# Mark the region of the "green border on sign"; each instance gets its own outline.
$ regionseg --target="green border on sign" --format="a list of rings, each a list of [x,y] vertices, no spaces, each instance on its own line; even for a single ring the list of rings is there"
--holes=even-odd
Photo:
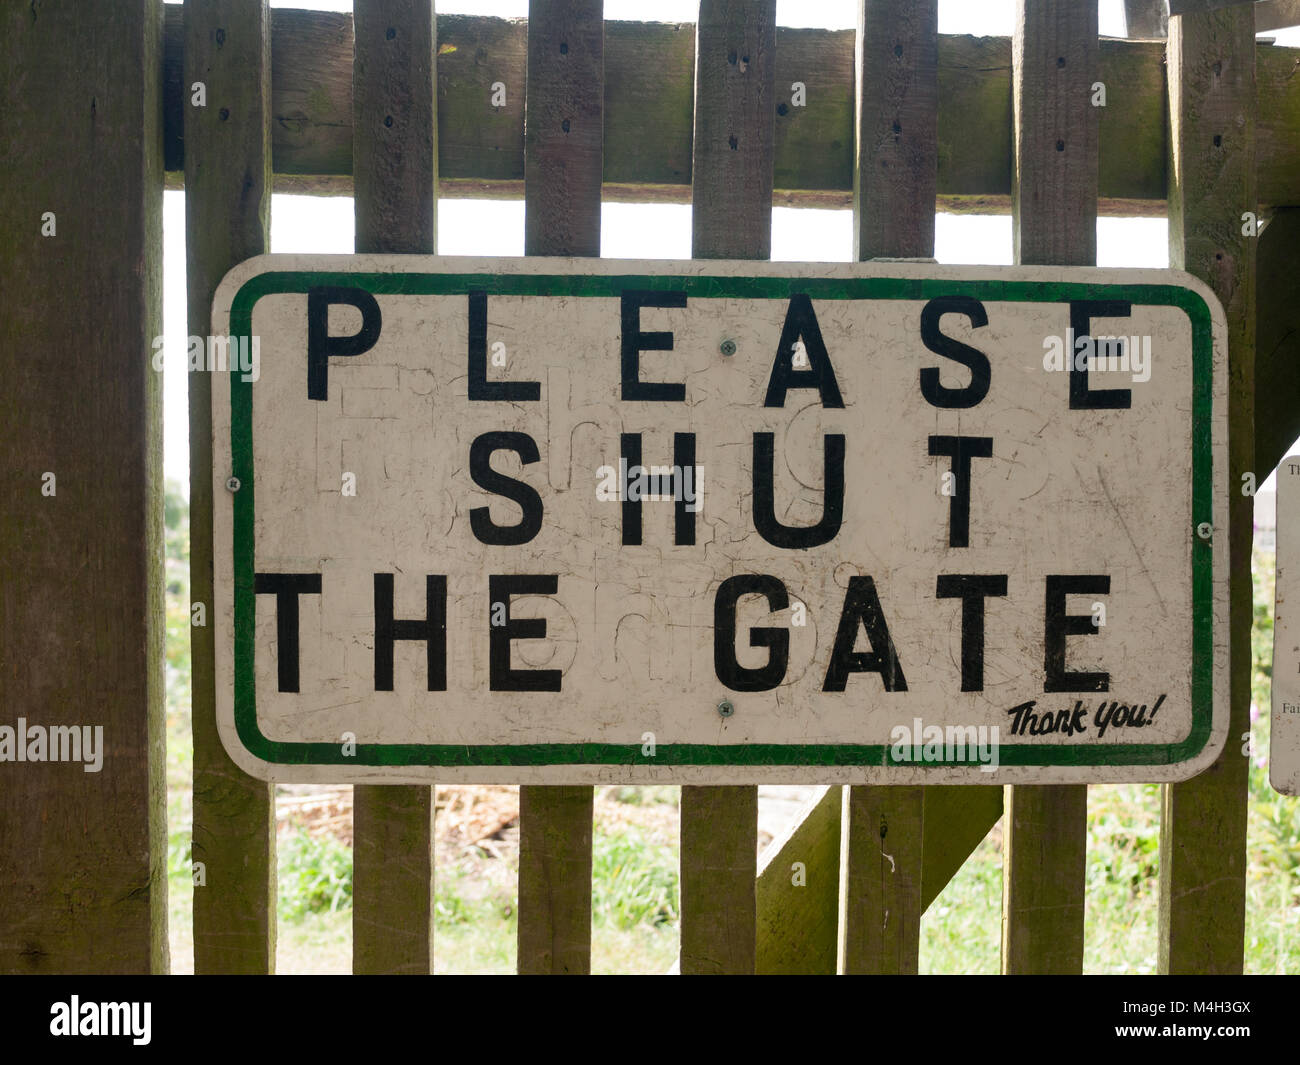
[[[376,295],[461,295],[473,290],[502,295],[617,297],[625,290],[683,291],[694,298],[785,299],[800,293],[815,299],[927,300],[944,295],[966,295],[985,302],[1067,302],[1071,300],[1119,299],[1138,305],[1175,307],[1188,314],[1193,334],[1192,524],[1212,523],[1212,315],[1209,307],[1198,293],[1175,285],[884,278],[836,279],[670,275],[443,274],[387,272],[281,271],[262,273],[245,282],[232,301],[229,333],[250,336],[253,307],[265,295],[303,293],[317,285],[358,286]],[[974,756],[946,761],[898,762],[890,757],[891,745],[825,744],[658,744],[653,758],[642,756],[640,744],[574,743],[494,745],[356,744],[355,754],[345,756],[339,743],[275,742],[262,734],[257,721],[254,661],[254,474],[252,428],[252,383],[231,372],[231,471],[243,486],[233,496],[234,630],[234,717],[238,736],[248,752],[267,763],[286,765],[438,766],[647,765],[815,766],[912,765],[924,768],[979,764]],[[1000,744],[998,764],[1017,766],[1160,766],[1188,761],[1210,740],[1212,718],[1213,608],[1211,543],[1192,536],[1193,619],[1192,728],[1186,740],[1169,744]]]

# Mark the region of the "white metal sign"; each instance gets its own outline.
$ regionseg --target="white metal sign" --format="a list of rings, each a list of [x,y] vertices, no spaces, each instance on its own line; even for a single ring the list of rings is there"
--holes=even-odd
[[[1280,463],[1277,471],[1276,558],[1275,603],[1269,759],[1270,781],[1275,790],[1286,795],[1300,795],[1300,618],[1296,617],[1300,602],[1300,455],[1290,455]]]
[[[1053,782],[1182,779],[1210,763],[1226,739],[1226,495],[1222,311],[1207,288],[1181,272],[1076,269],[358,256],[261,256],[232,270],[216,294],[213,318],[231,362],[213,389],[218,718],[231,757],[259,778],[306,781]]]

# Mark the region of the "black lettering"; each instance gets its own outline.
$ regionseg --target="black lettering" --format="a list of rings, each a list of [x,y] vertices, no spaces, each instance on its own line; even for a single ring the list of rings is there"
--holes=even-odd
[[[763,666],[756,668],[743,667],[738,663],[735,646],[737,602],[742,595],[763,595],[772,611],[785,610],[789,604],[786,588],[778,578],[761,574],[742,574],[728,578],[721,583],[715,596],[714,619],[714,647],[715,671],[719,681],[731,690],[745,692],[767,691],[776,688],[784,679],[788,665],[789,651],[789,633],[786,627],[750,627],[749,632],[749,646],[769,648],[768,662]]]
[[[822,516],[815,526],[793,527],[782,524],[776,517],[774,494],[774,433],[754,433],[753,494],[754,521],[756,529],[767,542],[780,548],[805,549],[827,543],[837,535],[843,521],[845,438],[842,434],[827,434],[824,438],[824,496]]]
[[[374,637],[375,691],[394,691],[394,650],[396,640],[424,641],[426,645],[427,691],[446,691],[446,575],[426,575],[426,616],[424,620],[394,619],[394,574],[376,572],[373,576],[374,598]]]
[[[848,675],[858,672],[879,672],[885,691],[907,691],[907,685],[883,613],[872,578],[868,576],[852,576],[849,582],[823,687],[824,691],[845,691]],[[860,625],[865,629],[871,648],[871,652],[853,652]]]
[[[320,574],[308,573],[254,573],[254,594],[275,594],[276,598],[277,684],[279,692],[300,692],[299,645],[300,616],[298,597],[304,594],[322,594],[322,578]]]
[[[674,468],[671,478],[674,497],[674,543],[678,545],[692,545],[696,544],[695,511],[689,508],[696,505],[692,500],[698,500],[698,480],[695,470],[696,438],[694,433],[674,433]],[[623,545],[640,545],[643,541],[640,485],[648,485],[648,472],[642,464],[642,436],[638,433],[620,434],[620,455],[627,478],[621,486],[625,494],[621,504]],[[683,482],[687,470],[691,470],[692,484],[691,500],[687,499],[686,486]],[[647,488],[646,494],[662,494]],[[630,489],[635,482],[640,482],[635,490]],[[663,478],[656,478],[661,489]]]
[[[987,312],[980,301],[964,296],[944,296],[930,300],[921,311],[921,337],[926,348],[961,364],[971,371],[971,383],[961,388],[948,388],[941,384],[939,368],[927,367],[920,369],[920,386],[924,398],[934,407],[963,409],[974,407],[986,397],[991,383],[991,368],[987,356],[976,348],[942,334],[940,327],[942,316],[947,313],[965,314],[976,329],[988,326]]]
[[[522,514],[519,522],[511,527],[494,524],[488,506],[473,508],[469,512],[471,531],[481,543],[503,546],[516,546],[531,541],[542,528],[543,506],[540,495],[531,485],[493,470],[490,465],[490,458],[495,451],[513,451],[519,456],[523,465],[539,462],[539,451],[532,437],[522,432],[496,431],[479,435],[471,444],[469,469],[472,478],[479,487],[513,501],[520,507]]]
[[[646,382],[640,380],[639,354],[643,351],[673,351],[673,333],[665,331],[641,332],[640,327],[640,312],[643,307],[660,308],[685,308],[687,304],[686,292],[624,291],[621,295],[621,356],[622,400],[629,401],[683,402],[685,398],[685,385],[681,383]]]
[[[308,332],[308,400],[326,401],[328,397],[328,359],[334,357],[350,357],[360,355],[374,347],[381,332],[381,313],[377,302],[371,293],[359,287],[317,286],[309,289],[307,314]],[[362,327],[354,336],[329,336],[328,313],[330,305],[350,305],[359,310],[362,316]]]
[[[1070,671],[1066,669],[1066,636],[1093,634],[1099,630],[1093,623],[1091,614],[1075,615],[1066,614],[1066,597],[1071,594],[1088,595],[1108,595],[1110,588],[1110,575],[1047,575],[1046,580],[1045,613],[1045,692],[1103,692],[1109,690],[1109,673]]]
[[[955,480],[954,491],[950,497],[949,547],[968,547],[971,492],[971,460],[975,457],[992,457],[992,437],[956,436],[929,436],[929,455],[934,456],[947,456],[952,458],[951,471]]]
[[[1086,364],[1081,370],[1077,365],[1078,343],[1085,337],[1091,339],[1091,318],[1127,317],[1131,316],[1131,303],[1127,301],[1070,301],[1070,323],[1076,349],[1069,353],[1069,408],[1074,409],[1131,409],[1131,389],[1091,389],[1089,385],[1089,372]]]
[[[791,297],[772,369],[764,406],[783,408],[788,390],[814,388],[818,389],[823,408],[843,408],[844,404],[827,350],[822,337],[811,300],[808,295],[800,293]],[[796,369],[793,364],[796,341],[802,339],[809,364],[807,368]]]
[[[510,615],[511,596],[554,595],[558,589],[558,575],[516,575],[490,575],[489,580],[489,597],[492,610],[498,602],[504,606],[504,625],[489,625],[490,641],[489,651],[490,691],[524,691],[557,692],[561,690],[562,671],[558,669],[511,669],[511,642],[520,639],[540,639],[546,637],[547,623],[545,618],[512,619]]]
[[[991,596],[1007,596],[1008,575],[974,575],[942,574],[937,577],[936,595],[938,599],[957,598],[962,599],[961,688],[962,692],[983,690],[985,638],[985,598]]]
[[[487,380],[487,293],[483,291],[469,291],[468,296],[468,398],[472,401],[502,401],[507,402],[536,401],[540,399],[541,389],[540,381],[511,381]]]

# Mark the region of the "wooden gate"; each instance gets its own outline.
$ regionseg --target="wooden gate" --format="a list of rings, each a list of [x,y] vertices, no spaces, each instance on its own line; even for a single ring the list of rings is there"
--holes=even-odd
[[[1098,213],[1169,213],[1172,262],[1208,282],[1226,307],[1230,329],[1230,476],[1272,469],[1300,427],[1296,365],[1293,339],[1270,350],[1267,376],[1255,377],[1256,238],[1243,234],[1242,212],[1300,203],[1300,53],[1257,44],[1253,4],[1176,1],[1166,40],[1099,40],[1095,3],[1018,0],[1015,38],[940,37],[936,0],[860,0],[857,32],[777,28],[774,0],[701,0],[697,25],[604,23],[602,0],[532,0],[528,21],[434,16],[431,0],[356,0],[354,16],[267,9],[266,0],[87,3],[6,4],[0,14],[0,126],[7,194],[0,198],[4,475],[0,568],[0,708],[73,724],[93,708],[106,724],[114,773],[73,775],[60,765],[27,766],[20,787],[0,787],[0,971],[166,971],[162,682],[160,395],[145,353],[160,330],[161,190],[184,171],[190,335],[207,336],[213,289],[228,268],[267,249],[271,189],[355,194],[357,252],[433,252],[437,194],[524,198],[527,255],[599,255],[602,199],[691,201],[695,258],[768,258],[772,204],[853,206],[855,258],[933,256],[936,207],[1012,211],[1018,263],[1092,265]],[[683,787],[681,807],[681,972],[916,972],[921,914],[999,816],[1007,815],[1002,964],[1006,973],[1082,971],[1086,787],[852,787],[829,794],[795,833],[811,886],[795,893],[777,860],[758,877],[756,787]],[[194,905],[195,971],[271,973],[275,954],[275,824],[272,788],[239,772],[215,732],[212,628],[193,627],[194,858],[207,868]],[[1163,787],[1159,963],[1164,972],[1239,973],[1243,964],[1247,763],[1231,739],[1218,764],[1192,781]],[[355,792],[354,971],[433,971],[433,789],[365,786]],[[582,973],[590,967],[592,788],[526,786],[520,795],[519,972]],[[210,377],[190,374],[192,599],[212,601]],[[1249,730],[1252,499],[1232,495],[1232,737]],[[1132,24],[1150,36],[1164,31],[1158,4],[1129,0]],[[1284,4],[1259,4],[1263,29],[1299,15]],[[879,876],[884,832],[899,874]],[[57,473],[57,496],[40,495],[42,472]],[[787,106],[793,82],[805,84],[806,107]],[[1255,439],[1256,392],[1271,416]]]

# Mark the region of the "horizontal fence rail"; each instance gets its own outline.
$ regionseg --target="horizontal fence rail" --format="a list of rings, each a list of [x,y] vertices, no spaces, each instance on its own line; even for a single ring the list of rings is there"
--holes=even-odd
[[[605,60],[603,181],[605,199],[689,201],[691,186],[695,25],[609,21],[605,25]],[[447,14],[438,18],[438,170],[444,195],[523,198],[527,21]],[[351,194],[353,18],[347,14],[278,9],[272,12],[272,164],[278,188],[309,193]],[[852,203],[854,130],[854,32],[776,27],[774,182],[778,201],[848,208]],[[938,48],[937,193],[950,209],[1009,210],[1013,171],[1011,38],[940,35]],[[1099,194],[1104,214],[1162,213],[1168,185],[1167,97],[1164,42],[1102,38],[1099,45],[1099,79],[1107,89],[1099,123]],[[1257,59],[1259,201],[1274,206],[1300,203],[1300,50],[1260,44]],[[164,40],[165,169],[183,171],[183,41],[179,8],[167,5]],[[803,84],[805,106],[793,104],[795,81]]]

